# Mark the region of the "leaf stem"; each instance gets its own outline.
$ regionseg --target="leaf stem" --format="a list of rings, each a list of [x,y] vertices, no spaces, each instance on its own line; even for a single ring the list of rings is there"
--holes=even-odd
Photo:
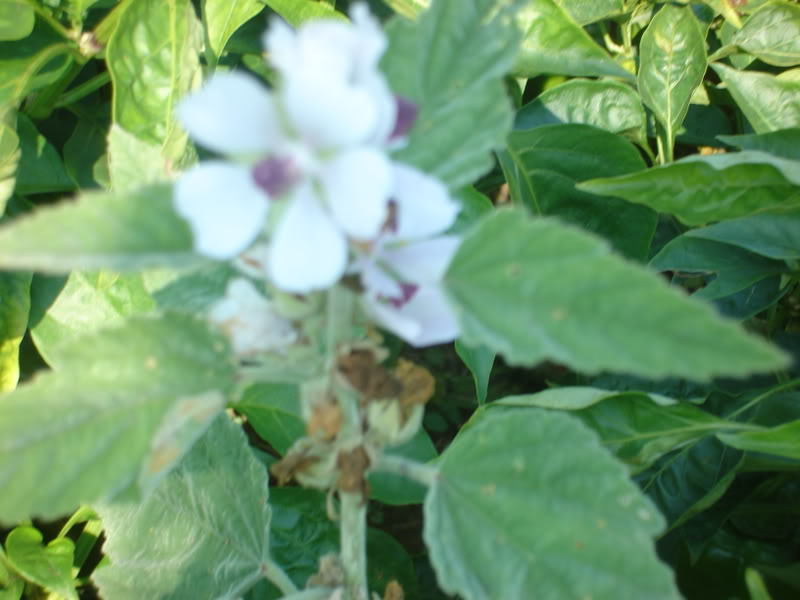
[[[273,583],[281,592],[284,595],[296,594],[299,590],[281,567],[271,560],[268,559],[262,566],[262,574]]]
[[[54,104],[54,108],[57,108],[70,105],[80,100],[107,84],[111,80],[110,75],[106,70],[61,95],[60,99]]]
[[[413,480],[430,487],[434,484],[440,472],[434,467],[398,456],[393,455],[383,454],[379,459],[376,465],[376,470],[397,474]]]
[[[345,580],[345,600],[368,600],[366,545],[366,503],[361,493],[340,492],[341,510],[340,533],[341,557]]]

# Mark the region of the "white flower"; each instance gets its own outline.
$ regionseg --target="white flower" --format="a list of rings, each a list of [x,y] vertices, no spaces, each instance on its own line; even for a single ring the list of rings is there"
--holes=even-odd
[[[387,40],[377,21],[370,14],[365,4],[356,4],[351,10],[352,23],[330,20],[310,21],[295,31],[281,21],[275,21],[265,36],[265,45],[271,62],[281,74],[280,93],[290,121],[303,138],[317,148],[330,149],[365,144],[384,144],[391,134],[396,120],[397,103],[378,68],[378,63],[387,45]]]
[[[245,279],[238,278],[232,280],[228,285],[225,296],[213,306],[209,314],[209,319],[222,328],[231,341],[235,353],[241,357],[269,351],[283,352],[297,340],[297,333],[290,322],[278,314],[268,300],[262,296],[251,282]]]
[[[436,179],[405,165],[395,165],[394,189],[395,213],[387,232],[358,266],[365,289],[364,304],[367,312],[383,326],[415,346],[423,346],[451,341],[459,335],[458,323],[441,286],[441,281],[460,243],[460,237],[444,235],[432,237],[447,230],[455,220],[460,206],[450,198],[445,186]]]

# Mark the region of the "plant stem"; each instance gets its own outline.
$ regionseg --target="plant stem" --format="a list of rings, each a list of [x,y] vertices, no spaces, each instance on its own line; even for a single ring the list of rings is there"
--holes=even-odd
[[[388,472],[400,475],[418,482],[430,488],[436,480],[439,474],[438,470],[434,467],[421,463],[398,456],[383,454],[379,459],[376,466],[376,470]]]
[[[295,585],[282,568],[272,561],[271,560],[267,560],[262,568],[263,575],[277,587],[278,587],[284,596],[297,593],[298,591]]]
[[[327,587],[316,587],[304,590],[285,596],[280,600],[328,600],[336,589]]]
[[[368,600],[366,546],[366,503],[361,493],[340,492],[341,508],[340,534],[341,556],[345,579],[345,600]]]
[[[54,104],[54,108],[70,105],[80,100],[107,84],[111,80],[110,75],[106,70],[61,95],[60,99]]]

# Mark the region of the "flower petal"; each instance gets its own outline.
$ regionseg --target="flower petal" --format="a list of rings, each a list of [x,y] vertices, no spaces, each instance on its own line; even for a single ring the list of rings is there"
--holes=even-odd
[[[413,345],[419,347],[448,342],[457,339],[460,329],[453,310],[439,286],[433,285],[420,288],[407,303],[400,308],[396,308],[375,298],[365,298],[365,307],[381,325]]]
[[[386,247],[381,254],[380,259],[384,262],[405,281],[425,285],[438,283],[444,275],[461,241],[460,236],[441,236],[439,237],[394,247]]]
[[[407,165],[394,162],[393,167],[394,190],[393,196],[398,206],[396,238],[401,239],[421,238],[441,233],[449,228],[455,220],[460,209],[459,204],[451,199],[447,189],[439,180]]]
[[[194,235],[195,249],[201,254],[219,260],[232,258],[248,247],[263,229],[268,209],[268,198],[254,183],[249,169],[220,161],[207,161],[182,174],[175,184],[173,201],[177,212],[188,221]]]
[[[335,77],[326,75],[316,76],[312,73],[299,70],[284,79],[282,92],[288,118],[293,127],[307,142],[320,149],[339,149],[361,144],[373,135],[379,123],[380,107],[368,89],[351,85]]]
[[[365,148],[342,153],[322,167],[320,175],[326,198],[335,220],[348,235],[359,240],[368,240],[377,236],[387,218],[392,173],[389,161],[383,153]]]
[[[280,122],[273,98],[267,90],[251,76],[236,72],[216,74],[200,91],[189,96],[181,102],[178,108],[179,119],[194,140],[211,150],[230,155],[263,154],[279,146],[283,138]]]
[[[343,234],[325,211],[310,185],[303,185],[294,192],[272,238],[269,260],[269,275],[277,287],[289,292],[304,293],[329,287],[335,283],[344,273],[347,261],[347,243]]]

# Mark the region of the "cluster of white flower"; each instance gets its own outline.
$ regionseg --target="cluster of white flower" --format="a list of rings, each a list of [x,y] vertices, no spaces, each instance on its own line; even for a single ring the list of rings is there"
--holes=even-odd
[[[264,38],[268,54],[279,75],[279,85],[270,92],[250,76],[234,72],[215,75],[202,90],[181,102],[178,116],[192,137],[200,144],[229,158],[202,162],[181,176],[175,187],[175,208],[191,224],[197,252],[220,261],[238,258],[259,240],[266,240],[267,248],[262,275],[281,291],[303,294],[335,285],[345,273],[361,276],[365,307],[377,322],[417,346],[453,340],[458,334],[458,326],[439,283],[460,241],[456,236],[440,235],[452,226],[460,208],[440,181],[410,166],[391,161],[388,151],[400,144],[416,119],[416,106],[393,95],[377,65],[387,45],[384,33],[363,4],[354,6],[350,22],[327,20],[309,22],[295,31],[282,22],[275,22]],[[228,296],[245,287],[231,287]]]

